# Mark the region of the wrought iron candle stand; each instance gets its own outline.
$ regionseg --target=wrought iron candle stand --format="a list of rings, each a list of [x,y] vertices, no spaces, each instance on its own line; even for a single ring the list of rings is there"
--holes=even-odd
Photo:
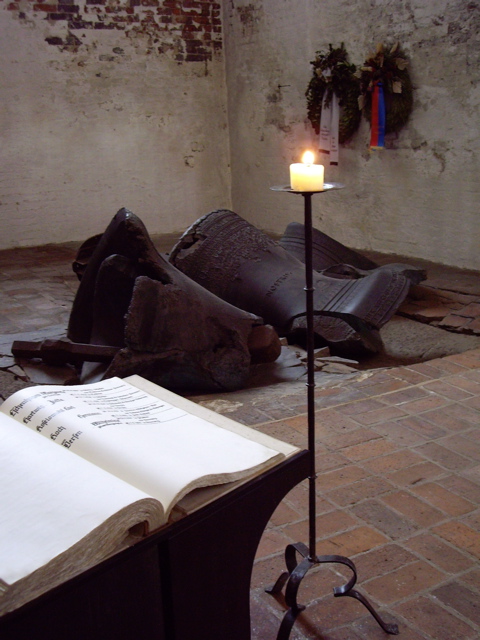
[[[312,196],[317,193],[323,193],[344,187],[339,183],[324,183],[324,191],[295,191],[289,186],[276,186],[271,190],[302,195],[304,199],[306,315],[307,325],[307,396],[309,471],[308,501],[309,505],[309,546],[301,542],[286,546],[285,554],[287,571],[280,575],[273,587],[265,591],[274,595],[279,594],[285,585],[285,603],[289,607],[284,616],[276,640],[288,640],[292,628],[298,615],[307,606],[297,603],[297,593],[303,579],[309,570],[317,565],[327,563],[337,563],[345,565],[350,568],[353,574],[351,579],[344,585],[334,588],[334,597],[349,596],[355,598],[365,606],[385,632],[394,635],[399,633],[397,624],[384,622],[367,599],[353,588],[357,580],[356,566],[347,556],[327,555],[318,556],[316,552],[316,508],[315,431],[315,402],[314,391],[315,385],[314,362],[314,328],[312,244]],[[297,553],[301,558],[297,563]]]

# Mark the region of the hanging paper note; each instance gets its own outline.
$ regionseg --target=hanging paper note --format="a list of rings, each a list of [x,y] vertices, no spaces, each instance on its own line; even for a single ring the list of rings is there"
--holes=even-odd
[[[384,148],[385,144],[385,123],[386,119],[384,95],[382,82],[379,82],[374,85],[372,99],[371,133],[370,148]]]

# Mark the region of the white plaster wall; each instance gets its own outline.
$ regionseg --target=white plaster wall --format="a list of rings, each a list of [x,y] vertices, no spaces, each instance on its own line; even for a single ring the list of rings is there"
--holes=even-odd
[[[350,143],[340,148],[340,167],[326,167],[326,180],[346,183],[342,191],[314,197],[314,225],[351,247],[424,258],[451,265],[480,269],[480,85],[480,3],[470,0],[224,0],[229,126],[232,152],[232,198],[234,210],[262,228],[281,234],[289,221],[303,219],[301,197],[271,192],[269,186],[289,183],[288,164],[299,160],[303,150],[315,144],[315,135],[307,119],[305,93],[312,71],[310,63],[316,52],[344,42],[353,63],[360,65],[380,41],[392,44],[398,40],[410,58],[410,73],[415,86],[413,114],[408,124],[397,136],[389,136],[387,150],[369,151],[369,127],[365,120]]]
[[[66,50],[47,43],[44,38],[57,34],[66,37],[66,26],[53,24],[31,10],[32,4],[24,1],[25,18],[7,9],[8,3],[0,0],[0,248],[80,240],[102,231],[119,208],[126,206],[140,216],[152,234],[181,232],[198,217],[215,208],[230,205],[230,175],[223,54],[216,52],[211,61],[179,63],[174,58],[179,46],[173,39],[166,54],[156,53],[150,36],[128,37],[120,31],[75,31],[82,46]]]

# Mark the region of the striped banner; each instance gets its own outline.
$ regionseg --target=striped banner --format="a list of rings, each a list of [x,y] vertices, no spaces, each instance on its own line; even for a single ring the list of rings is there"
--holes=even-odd
[[[370,149],[384,148],[385,144],[385,122],[386,118],[383,86],[381,82],[377,82],[374,87],[372,98],[371,132]]]

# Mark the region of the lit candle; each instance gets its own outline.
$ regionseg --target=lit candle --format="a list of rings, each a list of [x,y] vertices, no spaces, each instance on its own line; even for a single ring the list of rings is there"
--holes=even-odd
[[[313,164],[314,160],[314,156],[311,151],[307,151],[303,154],[302,163],[290,164],[290,185],[292,190],[302,192],[324,191],[324,166]]]

